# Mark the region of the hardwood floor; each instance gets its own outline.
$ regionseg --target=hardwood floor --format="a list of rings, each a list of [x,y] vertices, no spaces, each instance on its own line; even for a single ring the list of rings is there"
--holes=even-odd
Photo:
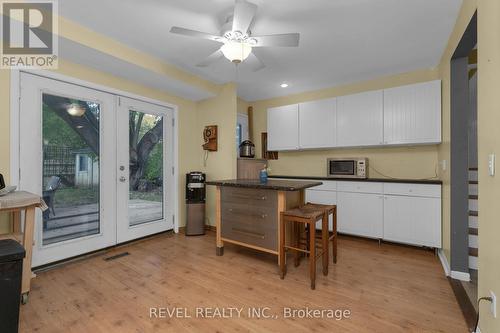
[[[289,257],[288,272],[284,280],[280,280],[275,256],[260,253],[226,244],[224,257],[215,257],[215,234],[211,231],[207,236],[191,237],[165,234],[115,249],[104,254],[41,273],[33,280],[29,303],[21,307],[20,332],[93,332],[285,332],[467,332],[467,326],[437,257],[430,251],[389,244],[343,236],[338,241],[338,264],[330,265],[329,276],[323,276],[319,264],[315,291],[309,288],[308,266],[306,260],[296,269]],[[283,307],[299,308],[351,310],[351,316],[342,320],[283,318]],[[222,319],[195,318],[197,307],[244,307],[242,317]],[[192,318],[150,318],[150,307],[186,308]],[[245,311],[252,307],[269,307],[272,313],[278,315],[277,319],[248,318]],[[102,259],[126,251],[131,254],[108,262]]]

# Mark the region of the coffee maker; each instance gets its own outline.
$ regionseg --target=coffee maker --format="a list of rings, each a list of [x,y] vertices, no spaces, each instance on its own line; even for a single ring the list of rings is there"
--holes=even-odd
[[[205,235],[205,193],[206,195],[205,181],[206,177],[204,173],[198,172],[191,172],[186,175],[186,204],[187,214],[185,234],[188,236],[201,235]]]

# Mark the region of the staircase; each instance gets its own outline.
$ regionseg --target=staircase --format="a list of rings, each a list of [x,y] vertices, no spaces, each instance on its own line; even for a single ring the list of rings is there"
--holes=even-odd
[[[478,191],[478,173],[477,168],[469,168],[469,198],[468,203],[469,215],[468,219],[469,227],[469,268],[471,277],[477,276],[477,271],[478,267],[477,263],[478,255]]]

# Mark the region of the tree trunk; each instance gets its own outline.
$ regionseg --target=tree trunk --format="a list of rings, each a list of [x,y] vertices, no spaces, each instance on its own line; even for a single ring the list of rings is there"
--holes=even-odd
[[[132,190],[137,190],[139,184],[139,180],[143,177],[145,170],[147,161],[150,154],[156,144],[162,139],[163,133],[163,118],[157,122],[155,126],[146,133],[144,135],[138,144],[136,148],[130,147],[130,167],[129,185]]]

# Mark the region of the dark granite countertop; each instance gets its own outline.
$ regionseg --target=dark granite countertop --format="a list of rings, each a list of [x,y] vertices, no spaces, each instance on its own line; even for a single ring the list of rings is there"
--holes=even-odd
[[[332,178],[326,177],[304,176],[295,176],[273,175],[268,175],[269,178],[296,179],[312,180],[335,181],[351,181],[370,182],[374,182],[397,183],[402,183],[425,184],[431,184],[442,185],[442,181],[437,179],[426,180],[412,179],[401,179],[379,178],[356,179],[350,178]]]
[[[269,189],[279,191],[297,191],[312,187],[318,186],[322,184],[322,182],[312,181],[281,180],[269,179],[266,183],[262,183],[258,180],[234,179],[229,179],[227,180],[221,180],[207,181],[206,184],[208,185],[223,186],[247,188]]]

